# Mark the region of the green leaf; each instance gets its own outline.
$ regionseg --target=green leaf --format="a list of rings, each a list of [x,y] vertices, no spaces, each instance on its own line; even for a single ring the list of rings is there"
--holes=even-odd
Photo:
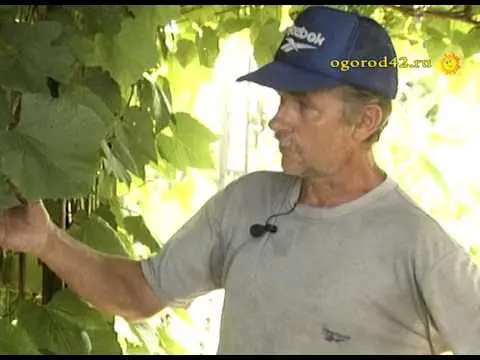
[[[184,171],[190,164],[190,150],[176,137],[172,137],[161,133],[157,135],[156,140],[160,156],[173,165],[177,168]]]
[[[111,149],[113,153],[120,162],[124,165],[126,169],[135,174],[140,176],[142,169],[139,169],[130,149],[127,142],[125,133],[121,123],[117,123],[115,127],[115,138],[111,142]]]
[[[154,121],[154,133],[156,134],[167,126],[170,122],[172,117],[171,112],[171,95],[168,82],[165,78],[161,78],[157,79],[157,82],[153,82],[145,78],[143,78],[137,82],[137,89],[141,107],[149,112]]]
[[[9,103],[7,99],[7,95],[5,91],[4,90],[0,88],[0,130],[6,130],[11,123],[13,122],[13,118],[12,114],[10,110]]]
[[[56,22],[43,21],[32,25],[21,23],[10,23],[2,24],[0,31],[0,81],[5,87],[24,92],[47,92],[46,78],[50,77],[62,83],[68,82],[73,72],[74,58],[67,47],[63,45],[54,45],[53,42],[62,34],[62,26]]]
[[[164,25],[172,18],[176,18],[179,13],[179,6],[174,5],[170,6],[141,6],[130,6],[129,8],[135,16],[122,19],[121,31],[111,39],[101,33],[97,33],[92,44],[85,38],[81,39],[82,46],[88,54],[81,57],[87,66],[100,66],[104,69],[109,71],[114,79],[118,82],[123,90],[135,83],[142,75],[146,71],[154,67],[160,58],[160,55],[156,43],[156,27]],[[79,38],[76,43],[80,43]]]
[[[272,60],[275,53],[281,41],[283,34],[279,31],[280,23],[277,19],[271,19],[264,23],[261,27],[256,37],[253,42],[254,52],[254,56],[258,66],[261,66]]]
[[[177,43],[177,47],[176,56],[178,60],[178,61],[182,67],[185,67],[192,62],[196,55],[197,54],[195,44],[193,41],[186,39],[180,39]]]
[[[166,76],[169,82],[171,91],[175,96],[172,106],[175,111],[184,111],[189,112],[193,111],[198,99],[197,95],[201,88],[207,81],[211,81],[213,77],[213,70],[204,66],[199,66],[197,62],[192,62],[188,67],[184,68],[179,64],[177,58],[172,56],[168,61],[168,72]],[[183,84],[188,84],[188,87],[187,87]]]
[[[69,234],[76,239],[98,251],[110,254],[119,255],[125,257],[131,257],[132,253],[129,244],[124,243],[115,230],[111,228],[107,222],[99,216],[94,214],[88,216],[83,212],[78,212],[74,218],[73,224],[69,229]]]
[[[61,99],[53,100],[43,95],[31,94],[24,94],[22,98],[22,109],[20,122],[14,130],[8,132],[0,131],[0,167],[2,172],[9,177],[27,199],[72,197],[85,195],[89,192],[93,183],[99,159],[100,142],[105,135],[105,126],[94,111],[82,105],[74,104]]]
[[[199,5],[194,5],[189,9],[185,9],[185,16],[189,21],[201,24],[205,23],[209,21],[215,21],[217,16],[215,11],[214,6],[207,5],[207,6],[203,5],[197,6]]]
[[[187,145],[192,147],[198,142],[205,142],[210,143],[218,140],[218,136],[215,134],[206,126],[198,120],[194,118],[188,113],[181,112],[176,114],[175,112],[176,124],[173,128],[174,135]]]
[[[0,176],[0,209],[5,209],[16,206],[20,205],[20,203],[11,191],[9,186],[5,180]]]
[[[134,241],[140,242],[146,246],[149,247],[152,252],[156,252],[160,249],[160,245],[158,241],[153,237],[150,231],[146,225],[142,216],[129,216],[124,219],[125,228],[130,235],[134,238]]]
[[[211,27],[205,26],[201,26],[201,33],[197,33],[196,43],[199,59],[200,64],[209,68],[213,68],[218,55],[220,50],[219,47],[219,40],[216,32]]]
[[[92,346],[91,355],[122,355],[122,349],[117,339],[117,335],[112,324],[108,327],[88,331]]]
[[[105,157],[103,162],[108,176],[114,175],[116,178],[130,186],[132,180],[127,168],[118,158],[114,152],[112,143],[107,143],[106,141],[102,141],[101,146],[103,153]],[[109,188],[105,189],[109,194],[113,189],[110,187],[115,184],[111,184]],[[117,140],[115,143],[117,149],[118,145],[122,147],[122,144],[119,145]],[[135,168],[135,165],[132,158],[132,163]],[[105,191],[103,194],[107,194]]]
[[[421,28],[423,32],[434,37],[438,37],[439,35],[435,35],[435,33],[440,34],[440,38],[441,37],[449,37],[451,34],[451,22],[436,18],[428,18],[428,20],[422,21]]]
[[[115,176],[110,174],[106,171],[101,171],[98,176],[98,197],[101,202],[109,203],[112,198],[116,200],[116,180]],[[109,220],[102,216],[106,221],[110,223]],[[108,150],[108,145],[107,148]]]
[[[132,169],[132,172],[136,173],[140,178],[145,179],[145,166],[150,162],[155,162],[157,159],[157,155],[153,127],[153,122],[148,112],[142,109],[135,107],[129,107],[125,114],[125,119],[121,124],[123,132],[118,131],[116,134],[120,142],[126,145],[136,165],[136,171]]]
[[[154,164],[152,164],[152,169],[153,169],[159,173],[164,179],[168,181],[172,181],[176,180],[177,176],[177,168],[169,162],[161,158]]]
[[[161,156],[179,169],[184,170],[189,166],[196,168],[212,168],[214,165],[210,148],[210,144],[218,139],[217,135],[196,119],[186,113],[175,113],[176,125],[172,125],[173,138],[160,133],[157,139],[157,143]]]
[[[147,5],[137,5],[133,6],[129,6],[129,8],[136,16],[141,18],[147,14],[152,21],[154,26],[162,26],[166,25],[169,21],[178,19],[181,15],[181,7],[178,5],[153,5],[155,6]]]
[[[460,43],[462,47],[465,58],[467,58],[480,52],[480,29],[479,27],[475,27],[467,34],[463,38]]]
[[[292,5],[289,10],[289,15],[290,19],[294,20],[306,7],[309,7],[305,5]],[[338,7],[336,6],[331,6],[334,7]],[[344,6],[346,5],[341,5]]]
[[[165,77],[159,76],[156,81],[156,85],[155,87],[157,96],[153,100],[158,99],[158,103],[154,102],[153,106],[154,112],[154,117],[157,123],[156,125],[155,133],[160,132],[163,128],[169,124],[172,117],[172,93],[169,79]]]
[[[109,206],[104,204],[102,204],[94,210],[94,214],[99,216],[107,222],[112,229],[116,230],[118,225],[117,222],[115,215],[111,210]],[[115,195],[112,195],[108,197],[112,197]]]
[[[120,114],[123,109],[123,102],[121,95],[120,89],[118,85],[108,72],[101,70],[101,68],[86,68],[84,72],[84,76],[81,82],[91,90],[95,94],[100,97],[114,115]]]
[[[238,32],[251,26],[253,21],[252,19],[248,18],[229,18],[219,24],[219,27],[224,34],[229,35]]]
[[[441,38],[432,38],[431,39],[427,41],[426,46],[429,56],[429,58],[432,62],[432,64],[437,63],[439,59],[445,52],[446,45]]]
[[[456,6],[454,5],[430,5],[430,10],[442,11],[446,12],[451,10]]]
[[[49,311],[71,322],[76,324],[81,328],[87,331],[104,328],[107,324],[105,316],[89,305],[68,289],[67,289],[56,292],[51,301],[46,306]]]
[[[41,306],[29,301],[25,301],[19,306],[18,313],[18,325],[25,329],[29,336],[34,342],[41,352],[60,354],[88,354],[91,349],[91,344],[87,332],[74,324],[46,306]]]
[[[7,319],[0,319],[0,354],[7,355],[41,355],[34,343],[30,338],[25,330],[19,326],[15,326],[9,323]]]
[[[99,118],[103,120],[106,128],[110,129],[115,121],[116,120],[114,115],[105,103],[102,98],[98,96],[94,93],[87,87],[76,84],[73,84],[63,89],[62,95],[66,100],[76,104],[85,106],[85,107],[89,108],[95,112]]]
[[[429,57],[432,61],[432,63],[437,61],[443,54],[447,45],[444,39],[452,35],[450,29],[450,22],[446,21],[440,21],[436,19],[430,19],[427,21],[422,21],[421,29],[425,38],[427,51],[428,51]]]
[[[84,5],[80,6],[73,6],[72,8],[82,14],[82,21],[83,19],[82,27],[83,33],[87,35],[93,35],[97,33],[102,33],[108,37],[112,37],[117,34],[118,34],[121,28],[121,21],[125,12],[124,7],[123,6],[107,5]]]

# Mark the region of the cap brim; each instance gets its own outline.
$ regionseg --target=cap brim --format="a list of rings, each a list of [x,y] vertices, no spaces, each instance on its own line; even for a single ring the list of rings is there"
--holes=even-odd
[[[238,78],[237,81],[248,81],[280,91],[291,92],[306,92],[324,88],[332,87],[341,83],[341,81],[330,76],[313,72],[286,64],[286,63],[278,61],[274,61],[256,70]]]

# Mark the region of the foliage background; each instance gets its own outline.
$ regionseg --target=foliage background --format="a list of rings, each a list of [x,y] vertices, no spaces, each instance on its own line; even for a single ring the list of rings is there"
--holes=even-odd
[[[279,169],[277,148],[266,125],[279,100],[269,91],[252,84],[235,83],[236,78],[270,59],[293,15],[304,6],[290,5],[103,6],[2,5],[0,11],[0,209],[41,198],[45,200],[53,219],[80,241],[102,251],[138,259],[161,251],[162,244],[216,191],[244,173],[260,169]],[[433,68],[400,69],[401,85],[390,122],[375,150],[379,162],[424,209],[441,222],[475,255],[479,232],[480,171],[474,159],[479,149],[477,139],[480,110],[479,6],[447,5],[334,5],[371,16],[388,28],[400,58],[432,60]],[[145,322],[131,324],[124,319],[99,312],[67,289],[63,283],[33,256],[0,251],[0,354],[167,354],[215,353],[222,299],[221,291],[199,298],[188,310],[168,309]],[[452,76],[438,70],[439,58],[452,51],[461,59],[461,69]]]

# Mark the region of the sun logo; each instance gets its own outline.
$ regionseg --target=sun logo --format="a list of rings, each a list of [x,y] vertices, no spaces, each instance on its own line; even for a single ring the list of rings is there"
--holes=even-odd
[[[460,59],[454,52],[450,52],[443,55],[443,56],[440,60],[440,67],[443,73],[447,74],[447,75],[451,74],[455,74],[460,68]]]

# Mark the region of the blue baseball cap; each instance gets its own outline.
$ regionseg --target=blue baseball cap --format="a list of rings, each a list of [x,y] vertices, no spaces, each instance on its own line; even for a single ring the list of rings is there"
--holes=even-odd
[[[287,31],[274,57],[273,61],[246,75],[241,77],[236,81],[249,81],[281,91],[292,92],[306,92],[346,84],[369,90],[387,98],[393,99],[396,95],[398,86],[398,75],[396,66],[391,66],[391,61],[396,59],[396,53],[390,37],[386,30],[378,23],[372,19],[353,12],[348,12],[325,6],[309,6],[295,20],[293,25]]]

